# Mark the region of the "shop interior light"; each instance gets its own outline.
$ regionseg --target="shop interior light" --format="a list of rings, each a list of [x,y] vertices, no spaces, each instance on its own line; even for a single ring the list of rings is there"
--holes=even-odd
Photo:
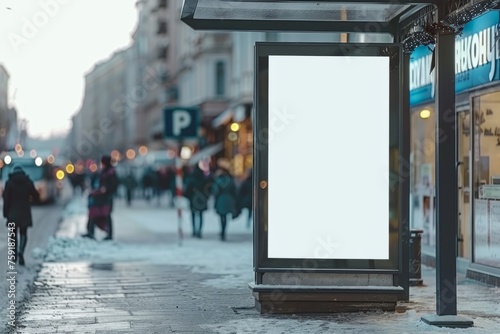
[[[4,158],[4,161],[6,165],[10,164],[12,161],[12,159],[10,155],[6,155]]]
[[[429,118],[431,113],[430,110],[426,109],[424,109],[420,111],[420,114],[419,114],[422,119],[427,119]]]
[[[240,125],[239,124],[235,122],[236,123],[232,123],[230,126],[231,131],[236,132],[240,129]]]
[[[191,148],[187,146],[183,146],[180,153],[181,158],[186,160],[190,158],[192,154],[192,152]]]
[[[36,159],[35,157],[35,165],[37,166],[41,166],[43,163],[43,159],[41,157],[37,157]]]

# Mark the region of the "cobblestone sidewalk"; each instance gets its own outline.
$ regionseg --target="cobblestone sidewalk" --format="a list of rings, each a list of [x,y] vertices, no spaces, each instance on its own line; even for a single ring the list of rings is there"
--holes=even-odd
[[[185,268],[173,266],[154,266],[138,263],[103,263],[99,264],[83,263],[45,263],[32,289],[30,299],[19,312],[17,328],[10,333],[159,333],[206,333],[211,331],[203,326],[238,318],[238,309],[252,308],[253,300],[247,289],[214,291],[199,283],[212,277],[212,275],[196,274]]]

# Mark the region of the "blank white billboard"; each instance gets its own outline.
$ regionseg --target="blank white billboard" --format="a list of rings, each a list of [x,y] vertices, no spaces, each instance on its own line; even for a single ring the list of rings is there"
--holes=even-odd
[[[347,57],[327,56],[269,56],[269,86],[268,225],[268,258],[357,259],[389,259],[389,58],[362,56]]]

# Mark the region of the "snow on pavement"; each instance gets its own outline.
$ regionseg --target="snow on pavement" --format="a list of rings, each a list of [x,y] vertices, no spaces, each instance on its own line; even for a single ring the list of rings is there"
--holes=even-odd
[[[498,333],[500,326],[500,289],[486,286],[467,280],[458,285],[458,315],[464,316],[474,321],[474,327],[466,329],[441,328],[427,325],[421,321],[421,317],[428,314],[435,314],[435,269],[423,267],[426,286],[410,288],[410,302],[401,304],[405,312],[375,312],[322,315],[255,315],[255,310],[252,317],[243,317],[214,325],[205,325],[206,329],[219,333],[362,333]],[[229,288],[238,288],[247,289],[247,284],[253,280],[252,247],[251,239],[239,242],[223,242],[212,239],[184,239],[181,246],[176,243],[125,243],[117,241],[103,242],[77,237],[53,237],[49,242],[46,250],[37,250],[38,256],[52,262],[65,261],[87,261],[108,263],[115,261],[138,261],[156,264],[184,265],[190,267],[193,271],[218,275],[218,279],[211,279],[204,282],[207,286],[220,289]],[[155,210],[144,206],[129,209],[122,206],[113,217],[131,221],[154,233],[176,232],[176,211],[171,209]],[[74,203],[69,208],[75,214],[68,214],[66,224],[83,224],[85,219],[81,213],[86,211]],[[206,233],[218,231],[218,221],[215,213],[207,212],[205,228]],[[251,233],[246,227],[243,217],[238,217],[243,221],[233,222],[231,233]],[[186,223],[186,232],[190,225]]]

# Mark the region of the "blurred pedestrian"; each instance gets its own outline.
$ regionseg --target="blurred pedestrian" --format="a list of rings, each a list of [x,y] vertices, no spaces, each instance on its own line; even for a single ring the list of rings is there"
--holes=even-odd
[[[85,189],[85,174],[76,172],[68,175],[73,189],[73,195],[82,195]]]
[[[161,198],[162,198],[164,194],[168,192],[170,187],[169,182],[169,178],[168,171],[166,166],[162,166],[162,167],[158,169],[157,175],[158,189],[158,205],[160,205]]]
[[[166,169],[165,181],[166,185],[166,190],[168,194],[169,200],[169,207],[173,208],[174,206],[174,201],[176,193],[176,174],[174,168],[173,168],[169,166]]]
[[[253,188],[252,183],[252,171],[253,170],[249,169],[246,177],[240,186],[238,193],[238,213],[244,209],[248,210],[247,211],[247,228],[251,228],[252,210],[252,192]]]
[[[39,201],[39,194],[35,187],[33,182],[26,174],[21,166],[16,164],[13,168],[5,185],[3,196],[3,216],[7,219],[6,223],[8,230],[9,239],[12,236],[14,240],[14,255],[9,254],[9,260],[13,256],[14,262],[18,260],[20,265],[25,265],[24,254],[28,239],[27,230],[33,224],[32,220],[31,203]]]
[[[113,204],[113,198],[118,188],[119,180],[115,169],[112,165],[110,155],[102,155],[100,163],[101,171],[99,174],[99,184],[98,189],[94,190],[89,196],[89,217],[87,225],[87,233],[84,237],[94,238],[94,233],[95,225],[102,228],[108,234],[103,240],[111,240],[113,237],[113,229],[111,215]],[[99,222],[98,218],[105,218]]]
[[[218,166],[215,173],[214,183],[212,189],[215,199],[215,212],[219,215],[221,225],[220,240],[226,240],[227,217],[230,213],[233,218],[236,211],[236,202],[237,190],[235,181],[229,171],[229,161],[220,159],[218,162]]]
[[[204,174],[203,170],[197,165],[196,165],[193,171],[186,176],[184,191],[184,196],[189,200],[192,222],[192,233],[193,237],[202,238],[203,212],[207,210],[208,206],[207,203],[211,194],[210,187],[210,178]]]
[[[155,174],[152,168],[148,167],[145,171],[143,175],[142,180],[143,195],[145,199],[149,202],[150,200],[154,195],[154,174]]]
[[[137,182],[132,172],[129,172],[125,177],[122,182],[125,188],[126,192],[126,198],[127,206],[131,206],[134,191],[137,186]]]

